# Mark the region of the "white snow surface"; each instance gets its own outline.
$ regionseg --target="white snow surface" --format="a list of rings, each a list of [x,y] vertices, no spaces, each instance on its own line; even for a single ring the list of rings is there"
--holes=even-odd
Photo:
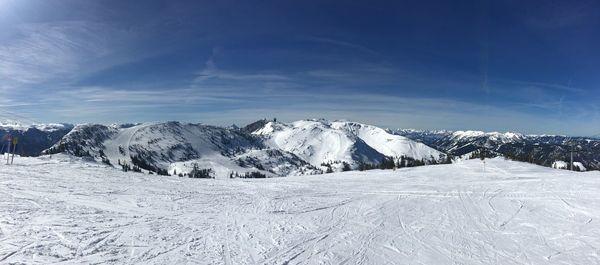
[[[573,162],[573,166],[574,168],[578,168],[581,171],[585,171],[587,170],[585,166],[584,167],[583,163],[579,162]]]
[[[558,161],[553,162],[551,167],[557,169],[570,169],[569,163],[567,162],[558,160]],[[573,168],[580,171],[585,171],[587,170],[583,163],[579,162],[573,162]]]
[[[558,160],[553,162],[551,167],[557,169],[568,169],[569,167],[567,162]]]
[[[557,170],[498,158],[487,160],[485,174],[480,160],[471,160],[458,163],[396,170],[334,173],[325,175],[247,180],[207,180],[126,173],[95,163],[90,163],[61,155],[50,157],[16,159],[13,166],[0,165],[0,264],[260,264],[600,264],[600,173]]]

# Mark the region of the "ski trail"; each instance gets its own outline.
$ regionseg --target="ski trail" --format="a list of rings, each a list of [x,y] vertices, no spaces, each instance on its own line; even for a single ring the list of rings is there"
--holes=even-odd
[[[13,264],[90,263],[113,264],[314,264],[546,264],[600,264],[600,224],[597,213],[600,209],[600,172],[574,173],[497,159],[488,159],[489,171],[482,177],[480,161],[464,161],[459,164],[422,167],[393,171],[378,170],[271,179],[202,180],[122,172],[92,163],[55,156],[51,158],[21,158],[16,166],[3,168],[0,173],[0,263]]]

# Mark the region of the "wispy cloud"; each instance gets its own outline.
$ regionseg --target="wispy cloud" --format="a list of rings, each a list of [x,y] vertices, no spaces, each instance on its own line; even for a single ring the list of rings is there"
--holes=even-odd
[[[405,128],[409,127],[425,129],[475,129],[504,131],[508,130],[529,133],[567,133],[565,129],[578,122],[544,118],[530,114],[505,108],[489,106],[454,100],[434,98],[415,98],[361,93],[341,95],[337,94],[319,95],[305,95],[301,97],[295,97],[294,102],[287,102],[284,107],[278,104],[263,104],[259,107],[248,108],[244,107],[227,109],[216,112],[197,112],[182,114],[189,119],[194,119],[211,124],[227,125],[230,123],[245,124],[259,118],[276,118],[285,121],[310,118],[347,119],[392,128]],[[588,128],[580,128],[585,132],[593,131],[593,125]],[[534,128],[530,124],[539,124]],[[487,117],[482,121],[481,116]]]
[[[588,91],[581,88],[575,87],[568,85],[549,83],[531,81],[509,80],[500,80],[510,85],[518,87],[523,87],[528,88],[526,87],[532,88],[530,87],[542,89],[548,91],[558,91],[574,93],[585,93]]]
[[[283,75],[267,73],[268,74],[260,73],[241,73],[226,71],[219,69],[215,61],[215,58],[218,53],[218,49],[213,47],[213,52],[211,56],[205,63],[205,67],[197,73],[194,83],[201,83],[205,81],[214,80],[244,81],[284,81],[288,80],[288,77]]]
[[[145,89],[123,90],[99,87],[75,88],[41,98],[31,103],[33,108],[37,104],[44,105],[44,113],[37,113],[37,116],[49,115],[77,122],[89,122],[89,116],[95,116],[94,120],[108,123],[156,120],[183,120],[220,125],[228,125],[232,123],[245,124],[264,117],[290,121],[298,119],[312,118],[349,119],[391,128],[406,127],[429,129],[458,129],[511,130],[529,133],[552,133],[569,134],[569,127],[578,123],[580,119],[591,119],[587,116],[575,117],[571,120],[536,115],[520,108],[508,106],[494,106],[453,99],[429,97],[405,97],[373,92],[349,92],[339,93],[334,90],[326,90],[316,93],[312,91],[292,89],[279,90],[274,93],[267,90],[255,90],[248,94],[244,87],[224,89],[205,86],[201,89],[194,88]],[[590,124],[589,128],[579,127],[580,134],[594,131],[594,125]],[[523,106],[529,108],[538,106]]]
[[[188,88],[179,88],[157,89],[148,90],[148,89],[135,90],[131,89],[126,90],[101,87],[87,87],[85,88],[75,88],[68,90],[58,92],[55,96],[45,98],[44,101],[65,102],[81,102],[85,104],[104,103],[111,105],[118,104],[122,104],[128,106],[135,106],[136,104],[153,105],[151,104],[159,105],[196,104],[200,104],[218,102],[240,102],[235,97],[241,95],[237,92],[232,94],[225,91],[218,92],[212,91],[200,91],[196,89]]]
[[[200,82],[212,79],[226,80],[241,81],[284,81],[289,79],[283,75],[271,74],[246,74],[230,72],[223,71],[218,69],[212,61],[208,61],[205,69],[199,72],[197,78],[196,76],[195,82]]]
[[[381,53],[378,52],[374,50],[363,45],[358,44],[347,41],[342,40],[323,37],[322,37],[310,36],[312,37],[307,37],[306,40],[332,45],[340,47],[354,50],[358,51],[372,55],[381,56]]]
[[[35,84],[47,81],[54,78],[63,78],[67,76],[73,76],[76,71],[80,71],[83,63],[92,61],[108,52],[107,48],[103,45],[104,40],[98,34],[98,25],[81,22],[62,22],[58,23],[25,24],[18,27],[18,37],[2,41],[0,48],[0,63],[1,81],[14,83]]]
[[[208,59],[201,60],[198,69],[191,71],[184,81],[172,86],[149,83],[74,86],[79,77],[113,65],[123,60],[114,54],[120,45],[106,36],[122,36],[119,31],[106,25],[83,22],[62,22],[20,25],[15,38],[0,41],[0,109],[19,108],[20,115],[37,117],[44,121],[89,122],[129,122],[153,120],[185,120],[224,125],[234,122],[242,125],[259,118],[276,116],[284,120],[311,118],[348,119],[388,127],[400,127],[499,130],[517,130],[529,133],[568,133],[576,127],[577,133],[594,132],[599,117],[597,108],[589,108],[589,102],[577,103],[572,96],[583,96],[590,91],[568,85],[529,81],[496,80],[490,76],[485,91],[481,91],[481,76],[464,73],[408,67],[400,64],[389,64],[357,59],[342,65],[313,64],[291,70],[251,68],[247,69],[229,68],[219,61],[220,51],[216,48]],[[355,43],[330,38],[312,37],[310,41],[372,56],[380,55],[377,51]],[[500,98],[490,103],[476,100],[484,93]],[[418,93],[425,92],[447,92],[445,96],[436,97],[433,93]],[[531,110],[546,112],[540,115],[533,114]]]
[[[559,1],[550,1],[537,7],[537,12],[528,12],[523,14],[523,18],[526,24],[532,27],[544,29],[559,29],[571,27],[583,24],[584,23],[595,15],[598,11],[593,0],[586,0],[582,1],[571,1],[567,2]]]

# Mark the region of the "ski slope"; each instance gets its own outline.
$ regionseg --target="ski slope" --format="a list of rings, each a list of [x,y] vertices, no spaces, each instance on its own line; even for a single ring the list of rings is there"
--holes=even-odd
[[[24,263],[29,264],[87,264],[91,263],[114,264],[599,264],[600,232],[600,172],[576,173],[497,159],[487,160],[485,174],[480,160],[463,161],[455,164],[407,168],[395,171],[346,172],[323,175],[250,180],[203,180],[120,172],[102,165],[58,155],[51,157],[17,159],[14,166],[0,166],[0,264]]]

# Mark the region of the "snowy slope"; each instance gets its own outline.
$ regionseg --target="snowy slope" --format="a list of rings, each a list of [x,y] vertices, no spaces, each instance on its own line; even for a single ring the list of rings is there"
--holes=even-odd
[[[391,134],[379,127],[348,122],[317,120],[303,120],[287,124],[261,120],[244,128],[229,128],[197,124],[174,122],[119,125],[107,125],[89,124],[79,125],[54,146],[44,153],[48,154],[65,153],[93,158],[118,167],[123,164],[139,166],[147,172],[167,172],[171,174],[189,173],[194,166],[213,169],[218,177],[227,177],[234,173],[242,173],[259,171],[268,176],[308,175],[321,173],[328,168],[321,165],[328,164],[336,171],[341,171],[346,163],[356,169],[362,164],[378,165],[391,156],[399,162],[403,159],[423,160],[427,163],[446,161],[444,154],[425,145],[401,136]]]
[[[120,127],[116,126],[117,125],[110,126],[95,124],[81,124],[76,126],[58,142],[48,149],[43,152],[45,154],[59,153],[64,152],[78,156],[82,156],[85,154],[90,154],[96,157],[100,151],[104,149],[102,144],[108,139],[119,133]]]
[[[287,161],[297,159],[294,155],[276,151],[270,152],[271,156],[267,157],[259,152],[268,152],[269,148],[264,146],[260,139],[239,130],[207,125],[175,122],[155,123],[134,124],[125,126],[119,125],[104,126],[91,124],[78,126],[47,153],[56,153],[65,151],[70,154],[90,156],[99,161],[103,160],[117,167],[121,164],[134,165],[133,157],[143,161],[145,165],[137,164],[147,171],[167,170],[170,174],[189,173],[195,164],[200,168],[209,168],[216,172],[215,177],[226,178],[233,172],[240,173],[259,171],[269,176],[279,176],[304,172],[308,174],[321,173],[304,161]]]
[[[341,162],[347,162],[352,165],[360,163],[370,163],[374,164],[381,163],[385,156],[392,157],[408,156],[415,159],[436,160],[443,160],[445,155],[421,143],[416,142],[402,136],[391,134],[380,128],[373,126],[356,123],[339,121],[331,122],[324,120],[302,120],[287,124],[285,123],[269,122],[253,133],[267,138],[267,145],[287,151],[295,154],[316,166],[322,163]]]
[[[587,137],[572,137],[557,135],[527,135],[511,132],[502,133],[498,132],[466,131],[430,131],[408,130],[395,130],[392,133],[404,136],[414,140],[422,142],[439,150],[446,152],[455,156],[462,156],[485,147],[488,151],[492,151],[517,160],[531,162],[550,167],[555,160],[566,160],[569,155],[569,151],[574,147],[578,152],[574,153],[574,160],[581,163],[586,169],[600,170],[600,139]]]
[[[351,122],[333,122],[331,127],[338,129],[347,131],[357,136],[367,144],[379,152],[387,156],[394,157],[407,156],[419,160],[423,159],[428,160],[444,160],[445,154],[430,147],[422,143],[416,142],[405,137],[388,133],[386,130],[374,126]]]
[[[263,136],[268,139],[266,143],[269,146],[290,152],[302,158],[315,166],[319,166],[322,163],[327,163],[343,161],[355,164],[357,160],[372,163],[378,163],[383,157],[383,155],[364,143],[361,139],[344,131],[332,127],[327,121],[319,120],[302,120],[288,124],[272,122],[267,123],[264,127],[254,132],[254,134]]]
[[[312,175],[317,174],[322,174],[323,171],[315,168],[300,158],[288,152],[283,152],[279,150],[266,148],[267,149],[252,149],[242,153],[229,157],[216,154],[211,156],[207,156],[197,159],[171,163],[168,170],[169,174],[174,175],[189,172],[193,169],[195,163],[201,168],[210,168],[215,171],[217,177],[222,178],[229,177],[231,173],[243,174],[249,172],[260,172],[265,174],[269,177],[282,176]]]
[[[126,173],[95,163],[88,163],[60,155],[51,157],[17,159],[14,166],[3,166],[0,175],[0,264],[283,264],[598,264],[600,243],[600,195],[599,172],[578,173],[497,159],[487,160],[485,174],[478,159],[454,164],[409,168],[399,170],[334,173],[327,177],[309,176],[255,180],[205,180]]]

